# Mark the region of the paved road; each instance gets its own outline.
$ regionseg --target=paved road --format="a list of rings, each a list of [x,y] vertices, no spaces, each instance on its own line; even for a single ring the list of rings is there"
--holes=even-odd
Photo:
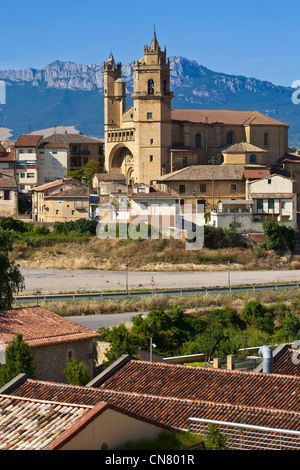
[[[25,288],[21,295],[29,295],[38,290],[43,294],[91,291],[95,292],[108,291],[125,290],[126,281],[125,272],[85,270],[63,270],[47,269],[21,268],[21,272],[25,278]],[[155,281],[155,289],[179,288],[225,287],[228,285],[228,271],[216,271],[212,272],[206,271],[146,272],[132,272],[128,271],[128,282],[129,290],[138,288],[151,289],[150,283],[152,275]],[[285,282],[300,282],[300,270],[256,271],[230,271],[230,280],[231,286],[245,284],[271,283],[276,282],[280,283]]]
[[[126,313],[114,314],[92,315],[82,316],[77,316],[65,317],[76,323],[89,329],[93,331],[97,331],[101,327],[107,328],[115,325],[119,325],[121,323],[129,323],[132,317],[141,313],[144,315],[148,312],[130,312]]]

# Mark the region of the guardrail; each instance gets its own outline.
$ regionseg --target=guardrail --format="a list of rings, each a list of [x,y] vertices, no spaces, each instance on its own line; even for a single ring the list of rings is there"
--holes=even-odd
[[[190,424],[189,430],[194,433],[204,436],[206,433],[210,424],[213,424],[217,426],[218,430],[226,439],[225,445],[231,450],[300,450],[300,431],[282,429],[230,422],[206,419],[192,417],[189,418]]]
[[[44,295],[40,291],[39,295],[21,296],[14,297],[14,302],[21,303],[37,301],[37,299],[46,301],[57,300],[55,301],[98,299],[113,298],[136,297],[159,295],[184,295],[216,293],[252,291],[287,289],[294,289],[300,287],[300,281],[299,283],[268,285],[242,286],[234,286],[230,288],[226,287],[198,288],[200,289],[176,289],[147,291],[115,292],[92,293],[48,294]]]

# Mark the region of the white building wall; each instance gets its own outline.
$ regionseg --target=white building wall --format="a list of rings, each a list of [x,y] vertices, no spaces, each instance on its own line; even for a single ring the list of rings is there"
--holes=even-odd
[[[68,153],[68,149],[56,149],[53,148],[49,149],[42,149],[38,151],[38,184],[40,185],[46,182],[51,181],[65,177],[67,172]]]

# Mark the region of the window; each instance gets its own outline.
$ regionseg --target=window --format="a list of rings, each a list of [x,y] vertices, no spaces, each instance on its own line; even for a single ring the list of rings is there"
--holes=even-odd
[[[59,210],[56,210],[56,215],[59,215]]]
[[[268,179],[268,184],[271,184],[272,182],[272,180],[270,179]]]
[[[154,94],[154,82],[151,78],[148,82],[148,94],[150,95]]]
[[[28,149],[28,153],[32,153],[32,149]]]
[[[35,176],[35,174],[33,173],[27,173],[27,178],[34,178]]]
[[[29,167],[35,167],[36,165],[36,161],[34,160],[27,160],[26,162],[26,166]]]
[[[180,205],[184,205],[184,199],[180,199]]]
[[[269,199],[268,202],[268,208],[269,210],[273,210],[274,208],[274,199]]]
[[[206,193],[206,184],[200,184],[200,193]]]
[[[268,140],[269,140],[268,137],[268,133],[265,133],[264,136],[264,146],[268,146],[269,145]]]
[[[4,200],[10,200],[10,191],[8,190],[4,190]]]
[[[141,187],[142,188],[138,188],[137,191],[139,193],[145,193],[145,188]]]
[[[187,167],[188,163],[187,158],[188,157],[184,156],[182,162],[182,164],[183,168]]]
[[[204,213],[205,211],[206,201],[204,200],[197,200],[197,212],[200,213]]]
[[[258,210],[262,210],[263,208],[263,199],[258,199],[257,202],[257,208]]]
[[[250,155],[250,163],[256,163],[256,156],[257,155],[254,154]]]
[[[153,155],[150,155],[149,160],[151,163],[153,160]]]
[[[152,112],[148,112],[147,114],[147,118],[148,120],[152,119]]]
[[[231,184],[230,187],[230,192],[232,193],[237,191],[237,185],[235,184]]]
[[[150,139],[150,145],[152,145],[154,141],[152,140],[154,139]]]
[[[185,192],[185,185],[184,184],[180,184],[179,187],[179,192],[180,194],[184,194]]]
[[[51,153],[56,154],[57,154],[57,151],[54,151]]]
[[[75,213],[75,210],[72,210],[72,214],[74,217]]]
[[[45,164],[45,160],[44,159],[40,159],[39,162],[40,165],[44,165]]]
[[[20,174],[20,178],[25,178],[25,173],[20,173],[19,176]]]
[[[52,165],[58,165],[58,161],[55,159],[52,160]]]
[[[167,81],[165,80],[163,80],[163,94],[166,95],[167,93]]]
[[[200,148],[202,145],[201,138],[201,134],[199,133],[197,133],[195,137],[195,146],[196,148]]]
[[[23,153],[23,149],[20,149],[19,152],[20,153],[22,154]]]
[[[231,131],[227,133],[227,137],[226,141],[227,145],[229,145],[233,144],[234,138],[233,132]]]

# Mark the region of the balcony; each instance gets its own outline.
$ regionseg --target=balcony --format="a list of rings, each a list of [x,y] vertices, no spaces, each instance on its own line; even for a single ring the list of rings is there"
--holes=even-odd
[[[90,155],[90,151],[88,150],[83,150],[79,149],[77,150],[71,150],[70,153],[72,156],[77,156]]]

